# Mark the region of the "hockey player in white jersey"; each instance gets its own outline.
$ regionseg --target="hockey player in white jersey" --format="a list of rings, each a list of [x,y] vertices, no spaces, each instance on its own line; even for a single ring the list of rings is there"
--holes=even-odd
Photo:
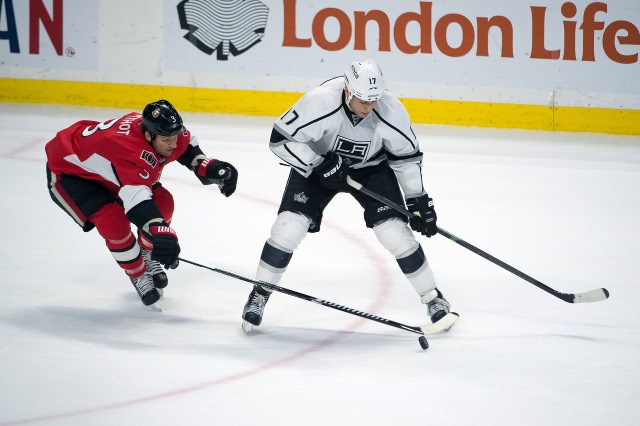
[[[422,155],[406,109],[392,94],[385,90],[385,78],[377,64],[372,60],[351,62],[343,76],[331,79],[308,92],[274,123],[269,148],[292,168],[275,222],[263,249],[255,279],[278,285],[296,249],[308,232],[319,232],[324,209],[338,192],[349,192],[364,209],[364,219],[367,227],[372,228],[378,240],[395,258],[400,268],[413,287],[434,323],[450,312],[450,305],[437,288],[433,272],[422,249],[411,229],[428,237],[437,234],[436,215],[432,199],[428,196],[423,184],[421,169]],[[246,332],[261,324],[265,306],[271,293],[263,287],[254,286],[243,309],[243,328]],[[406,217],[350,187],[347,182],[348,176],[401,206],[406,201],[407,208],[420,217],[412,218],[408,227]]]

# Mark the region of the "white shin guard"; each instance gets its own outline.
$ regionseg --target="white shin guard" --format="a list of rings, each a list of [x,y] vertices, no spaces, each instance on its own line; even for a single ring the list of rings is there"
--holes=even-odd
[[[428,294],[435,289],[436,283],[433,272],[422,250],[413,233],[405,222],[397,218],[393,218],[382,222],[373,227],[374,232],[378,240],[384,248],[388,250],[396,259],[405,276],[413,286],[420,297]]]

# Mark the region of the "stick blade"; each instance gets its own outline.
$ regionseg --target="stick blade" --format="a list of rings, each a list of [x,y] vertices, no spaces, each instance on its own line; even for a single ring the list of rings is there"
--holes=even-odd
[[[587,292],[574,294],[574,298],[573,303],[586,303],[597,302],[605,300],[609,298],[609,291],[603,288],[599,288],[601,289],[597,289]]]
[[[447,331],[455,324],[459,317],[458,313],[452,312],[444,316],[440,320],[433,324],[429,324],[419,327],[423,334],[426,335]]]

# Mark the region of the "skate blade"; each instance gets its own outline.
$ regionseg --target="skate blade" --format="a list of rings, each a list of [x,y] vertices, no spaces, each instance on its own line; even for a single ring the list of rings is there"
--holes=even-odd
[[[160,288],[156,288],[156,289],[158,292],[161,298],[164,296],[164,289]]]
[[[251,332],[254,326],[250,323],[246,321],[243,321],[242,325],[242,329],[245,335],[249,335]]]
[[[145,306],[145,309],[149,310],[149,311],[161,313],[163,312],[157,301],[156,303],[150,304],[152,305]]]

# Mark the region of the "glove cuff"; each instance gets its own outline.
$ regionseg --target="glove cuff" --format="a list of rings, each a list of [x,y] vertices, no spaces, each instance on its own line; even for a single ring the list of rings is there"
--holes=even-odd
[[[426,193],[422,195],[417,197],[410,197],[405,199],[406,203],[411,203],[416,204],[426,200],[430,199],[429,195]]]
[[[220,161],[219,160],[212,158],[206,158],[200,162],[196,169],[196,173],[198,177],[206,178],[211,177],[207,175],[208,170],[208,167],[216,162]]]
[[[150,233],[153,235],[166,235],[174,237],[177,241],[177,235],[175,231],[165,223],[157,225],[153,225],[149,227]]]
[[[411,209],[412,208],[418,208],[418,206],[420,202],[421,197],[410,197],[412,198],[407,198],[405,201],[407,208]]]

